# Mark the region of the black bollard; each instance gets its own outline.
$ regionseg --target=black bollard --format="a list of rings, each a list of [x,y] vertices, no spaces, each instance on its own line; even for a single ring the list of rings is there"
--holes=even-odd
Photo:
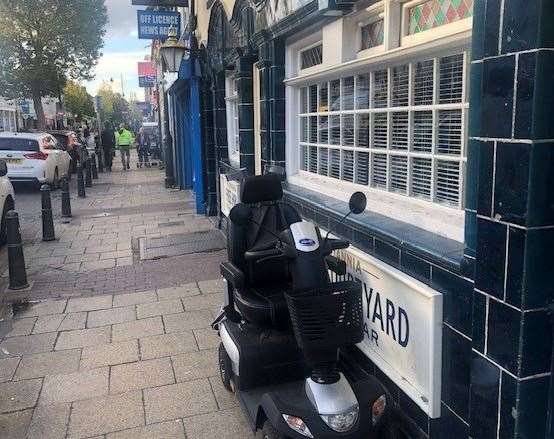
[[[86,167],[85,172],[86,170],[85,177],[85,186],[88,187],[92,187],[92,162],[90,158],[87,160],[85,164]]]
[[[7,243],[8,251],[9,273],[9,289],[16,290],[27,288],[28,286],[24,255],[20,229],[18,213],[12,210],[6,213],[6,219]]]
[[[51,241],[55,240],[55,236],[51,202],[50,189],[49,185],[45,184],[41,186],[42,215],[42,223],[43,241]]]
[[[83,172],[83,169],[80,162],[79,164],[78,162],[77,169],[77,176],[78,196],[81,198],[86,198],[85,187]]]
[[[72,217],[71,206],[70,198],[69,185],[67,178],[63,178],[62,181],[61,203],[62,205],[62,218],[68,218]]]
[[[98,158],[98,171],[99,173],[103,173],[104,171],[103,159],[103,155],[101,151],[100,150],[97,156]]]
[[[93,153],[91,157],[92,163],[92,178],[94,179],[98,179],[98,174],[96,158],[96,154]]]

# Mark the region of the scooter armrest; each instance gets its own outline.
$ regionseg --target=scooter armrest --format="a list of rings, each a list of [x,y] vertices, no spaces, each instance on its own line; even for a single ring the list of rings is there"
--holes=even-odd
[[[237,267],[233,263],[229,262],[222,262],[220,266],[220,271],[222,275],[235,289],[243,287],[245,278],[244,273]]]
[[[330,270],[339,276],[344,276],[346,273],[346,262],[334,256],[327,256],[325,259],[328,269]]]

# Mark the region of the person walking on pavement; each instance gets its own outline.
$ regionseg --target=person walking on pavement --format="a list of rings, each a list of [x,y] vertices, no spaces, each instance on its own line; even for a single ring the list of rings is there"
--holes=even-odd
[[[137,165],[140,169],[143,165],[146,167],[150,167],[149,157],[149,153],[150,137],[149,135],[142,126],[139,131],[138,139],[138,149],[137,147],[139,161]]]
[[[101,134],[104,164],[108,171],[111,172],[112,168],[113,158],[113,154],[115,143],[115,134],[111,124],[109,122],[105,124],[105,127]]]
[[[118,147],[120,151],[121,159],[124,171],[129,170],[130,168],[130,150],[135,140],[132,133],[126,129],[125,124],[120,124],[118,133],[116,133],[115,137],[116,147]]]

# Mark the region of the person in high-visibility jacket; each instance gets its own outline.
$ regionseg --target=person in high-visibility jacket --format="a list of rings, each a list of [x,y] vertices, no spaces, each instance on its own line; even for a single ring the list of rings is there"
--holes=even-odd
[[[116,148],[119,148],[124,172],[130,168],[130,150],[135,141],[133,134],[128,130],[126,129],[125,124],[121,123],[119,129],[115,134],[115,142]]]

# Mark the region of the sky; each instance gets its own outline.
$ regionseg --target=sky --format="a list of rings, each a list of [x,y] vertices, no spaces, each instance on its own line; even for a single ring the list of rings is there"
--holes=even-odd
[[[108,81],[113,78],[113,90],[121,93],[123,78],[123,89],[127,99],[131,93],[135,93],[138,100],[144,100],[144,92],[138,86],[137,62],[143,60],[150,52],[149,45],[151,40],[138,40],[137,35],[137,7],[131,5],[131,0],[105,0],[108,11],[109,21],[107,25],[104,46],[102,50],[103,54],[96,67],[94,80],[84,83],[90,95],[96,95],[99,86],[103,80]]]

